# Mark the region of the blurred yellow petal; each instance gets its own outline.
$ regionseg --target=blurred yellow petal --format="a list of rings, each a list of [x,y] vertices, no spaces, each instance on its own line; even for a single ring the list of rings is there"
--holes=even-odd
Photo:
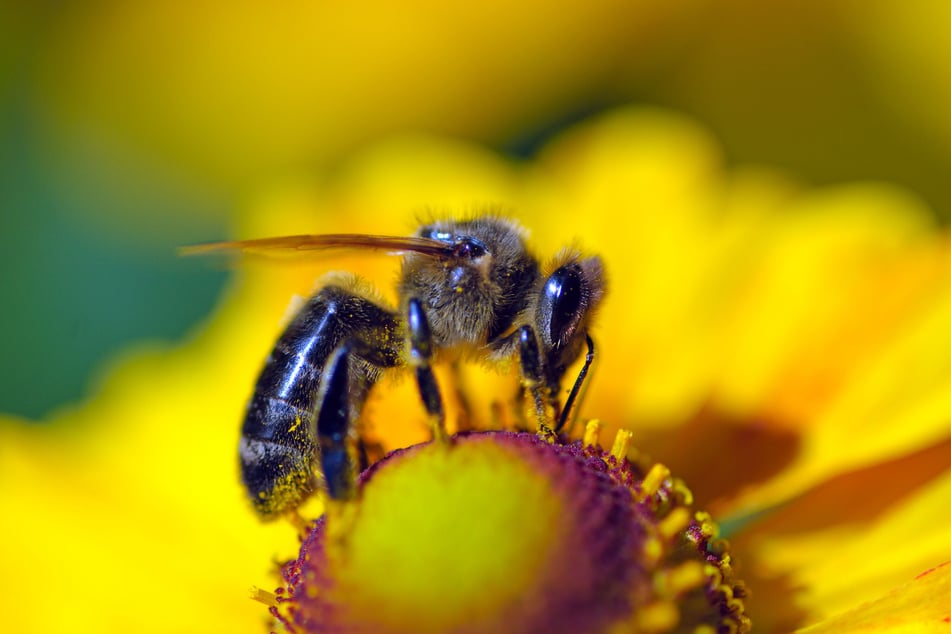
[[[809,425],[797,463],[769,487],[758,489],[755,499],[783,498],[836,471],[904,453],[943,439],[951,430],[951,400],[948,389],[951,363],[939,352],[951,326],[950,262],[948,250],[915,221],[923,216],[917,208],[885,192],[872,189],[854,194],[814,218],[821,223],[795,244],[797,250],[823,243],[837,230],[848,240],[819,250],[779,254],[788,274],[764,271],[763,286],[752,297],[755,305],[734,322],[759,352],[759,342],[777,342],[773,354],[759,356],[768,363],[747,374],[725,375],[750,396],[744,409],[795,427]],[[874,225],[875,230],[845,232],[850,223],[856,227]],[[808,283],[797,292],[791,278],[798,276],[798,284]],[[774,337],[756,331],[757,326],[772,330]],[[864,209],[859,221],[850,209]],[[786,332],[776,331],[777,324],[787,324]]]
[[[733,540],[737,558],[752,565],[746,580],[754,587],[761,587],[758,596],[768,604],[784,601],[784,610],[764,611],[758,622],[794,624],[783,620],[791,612],[805,611],[813,620],[829,616],[881,593],[948,556],[948,531],[940,529],[949,522],[946,501],[951,493],[951,439],[927,449],[831,478],[747,527]],[[783,587],[770,587],[770,580],[785,579]]]
[[[182,386],[176,375],[195,377],[190,363],[170,365],[179,372],[169,372],[158,359],[142,357],[120,365],[123,378],[136,382],[135,389],[107,387],[102,396],[79,412],[41,426],[1,420],[0,428],[0,478],[11,513],[0,548],[5,571],[5,595],[17,598],[6,625],[13,631],[122,631],[162,632],[191,631],[196,623],[218,623],[228,631],[255,631],[260,618],[245,599],[248,580],[265,572],[268,564],[257,556],[288,529],[278,526],[260,527],[241,506],[229,436],[222,432],[217,411],[201,411],[208,385]],[[187,402],[192,412],[175,412]]]
[[[681,424],[710,402],[726,416],[752,425],[764,420],[775,430],[797,434],[803,444],[782,476],[769,486],[753,491],[747,505],[786,498],[841,470],[927,446],[951,433],[950,360],[939,343],[951,330],[951,255],[936,234],[928,212],[916,199],[892,187],[872,183],[805,192],[767,172],[724,173],[710,139],[684,121],[663,114],[642,111],[619,113],[559,142],[544,155],[543,167],[552,166],[558,188],[549,198],[572,210],[573,222],[610,262],[621,263],[623,273],[611,276],[613,289],[601,327],[602,337],[626,353],[601,357],[599,371],[610,376],[634,375],[633,386],[598,380],[592,387],[592,399],[619,405],[622,420],[639,420],[646,428]]]
[[[922,634],[946,632],[951,624],[951,610],[947,599],[951,596],[951,561],[922,573],[905,585],[892,591],[878,599],[824,622],[802,630],[803,634],[869,632]]]
[[[663,111],[620,111],[559,139],[542,156],[540,176],[547,180],[546,205],[566,207],[567,219],[562,223],[545,223],[533,229],[555,245],[568,226],[585,237],[585,245],[605,255],[612,290],[598,335],[622,353],[602,356],[598,371],[611,377],[636,376],[632,384],[620,389],[616,380],[595,382],[592,387],[592,399],[616,403],[626,417],[656,425],[685,419],[706,395],[714,359],[698,352],[706,343],[707,312],[696,311],[713,294],[707,290],[721,272],[715,265],[733,229],[716,223],[716,205],[722,193],[720,156],[712,140],[702,130]]]

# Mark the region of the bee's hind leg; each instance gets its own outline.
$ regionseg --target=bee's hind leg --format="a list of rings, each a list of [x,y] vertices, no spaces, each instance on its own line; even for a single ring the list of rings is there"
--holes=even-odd
[[[336,349],[331,355],[323,369],[316,421],[316,427],[321,469],[323,473],[327,497],[332,500],[347,500],[353,498],[358,460],[355,449],[348,440],[351,419],[349,362],[355,343],[349,341]]]

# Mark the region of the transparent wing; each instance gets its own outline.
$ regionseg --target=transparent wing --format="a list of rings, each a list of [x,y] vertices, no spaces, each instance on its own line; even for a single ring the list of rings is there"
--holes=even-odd
[[[436,257],[448,257],[453,254],[454,246],[445,242],[427,238],[373,235],[367,234],[319,234],[317,235],[300,235],[244,240],[215,242],[186,246],[179,249],[179,253],[185,256],[219,254],[235,254],[276,255],[338,249],[364,249],[390,252],[395,254],[407,252],[414,252]]]

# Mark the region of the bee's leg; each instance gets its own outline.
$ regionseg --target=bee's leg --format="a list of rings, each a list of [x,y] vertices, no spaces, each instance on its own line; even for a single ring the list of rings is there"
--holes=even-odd
[[[558,416],[558,408],[553,396],[553,391],[549,383],[543,358],[533,329],[526,324],[518,330],[520,368],[523,387],[532,395],[538,426],[538,434],[545,439],[552,441],[556,438],[556,431],[552,428]]]
[[[317,410],[316,429],[321,469],[324,476],[327,495],[332,500],[347,500],[353,497],[355,485],[357,457],[348,440],[351,419],[349,361],[353,346],[353,342],[347,342],[336,349],[329,358],[323,370]]]
[[[410,363],[414,368],[419,392],[428,416],[434,440],[444,443],[448,438],[445,425],[445,417],[442,399],[431,365],[433,350],[431,330],[420,300],[411,297],[407,307],[407,326],[410,349]]]
[[[561,431],[565,424],[568,420],[574,403],[578,396],[594,357],[594,343],[590,335],[586,335],[586,341],[588,350],[585,357],[585,361],[573,385],[557,423],[554,431],[557,433]]]

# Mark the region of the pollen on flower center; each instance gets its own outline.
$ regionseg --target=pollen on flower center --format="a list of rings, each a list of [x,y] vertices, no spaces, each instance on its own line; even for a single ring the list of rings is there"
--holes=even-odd
[[[452,448],[432,444],[392,458],[365,485],[359,511],[341,548],[343,564],[335,575],[335,588],[355,618],[372,610],[380,621],[391,625],[402,624],[409,630],[424,611],[434,631],[445,631],[461,621],[475,624],[482,618],[519,603],[519,595],[539,579],[547,579],[549,563],[544,556],[565,539],[558,523],[564,506],[549,480],[538,475],[529,463],[504,444],[481,438],[457,443]]]
[[[321,519],[304,542],[300,557],[286,566],[274,613],[290,632],[560,632],[667,631],[688,625],[688,631],[744,630],[748,625],[739,597],[741,588],[732,584],[728,558],[710,553],[715,532],[705,516],[689,512],[689,491],[657,468],[646,474],[590,443],[550,444],[531,433],[475,432],[455,435],[447,445],[427,444],[391,453],[360,476],[360,495],[346,513]]]

